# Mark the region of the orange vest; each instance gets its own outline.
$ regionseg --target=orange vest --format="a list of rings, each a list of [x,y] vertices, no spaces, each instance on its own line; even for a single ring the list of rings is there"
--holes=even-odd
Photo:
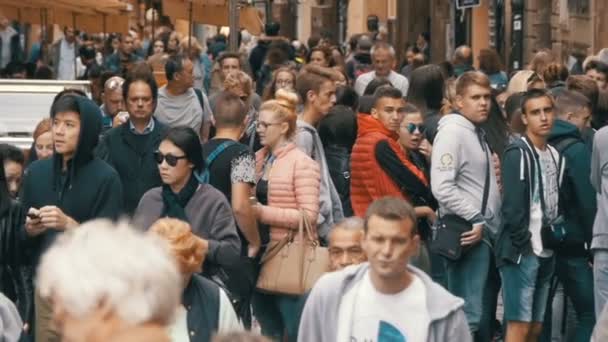
[[[398,142],[398,134],[388,130],[377,120],[370,115],[364,114],[358,114],[358,128],[357,139],[353,148],[351,158],[351,199],[352,207],[356,216],[364,217],[368,207],[374,200],[388,196],[399,197],[408,200],[407,196],[379,165],[375,155],[376,145],[381,141],[388,141],[389,145],[404,165],[409,169],[427,186],[428,182],[422,170],[416,167],[406,156]]]

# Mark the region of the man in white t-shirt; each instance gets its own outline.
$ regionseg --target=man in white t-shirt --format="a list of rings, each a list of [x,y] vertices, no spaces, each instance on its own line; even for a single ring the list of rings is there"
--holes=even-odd
[[[552,96],[544,90],[534,89],[524,94],[522,101],[522,120],[526,128],[525,136],[515,141],[507,149],[502,162],[503,188],[502,216],[504,221],[496,243],[497,262],[502,280],[504,316],[507,323],[506,341],[536,341],[541,334],[555,263],[551,241],[559,241],[560,231],[563,239],[565,233],[557,222],[558,215],[559,187],[563,173],[564,165],[557,150],[546,144],[554,123],[554,104]]]
[[[361,75],[356,79],[354,87],[355,91],[361,96],[363,95],[368,84],[373,80],[377,78],[383,78],[388,80],[392,86],[400,90],[404,96],[406,96],[409,88],[409,81],[402,75],[393,70],[396,64],[396,53],[394,48],[386,42],[379,42],[371,48],[371,53],[374,70]]]
[[[420,241],[416,225],[417,220],[413,207],[402,199],[386,197],[373,202],[365,214],[363,247],[370,263],[350,266],[343,270],[326,274],[317,283],[311,292],[304,309],[300,325],[298,340],[303,342],[398,341],[418,342],[427,341],[472,341],[463,308],[463,300],[452,295],[433,281],[423,272],[408,264],[411,257],[417,253]]]

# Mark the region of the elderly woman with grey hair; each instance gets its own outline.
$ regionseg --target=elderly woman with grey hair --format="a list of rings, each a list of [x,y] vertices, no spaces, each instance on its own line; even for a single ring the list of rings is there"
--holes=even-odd
[[[137,232],[126,223],[114,224],[105,220],[96,220],[85,224],[60,236],[55,243],[43,256],[38,272],[38,279],[40,296],[53,302],[53,319],[63,342],[139,341],[168,342],[167,327],[172,321],[178,305],[182,288],[180,275],[174,260],[165,242],[157,237]]]

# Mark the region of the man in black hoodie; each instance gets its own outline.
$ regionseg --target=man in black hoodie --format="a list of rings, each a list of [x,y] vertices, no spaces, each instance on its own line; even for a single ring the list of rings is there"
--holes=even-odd
[[[366,35],[361,35],[357,41],[357,49],[352,59],[346,65],[346,71],[347,75],[353,82],[361,75],[368,72],[373,70],[371,53],[370,53],[373,43],[370,37]]]
[[[32,163],[25,174],[22,191],[22,204],[27,213],[25,228],[33,256],[34,267],[38,264],[39,258],[61,233],[67,230],[76,228],[80,223],[97,218],[116,218],[122,209],[122,189],[119,176],[108,164],[94,157],[93,152],[97,144],[101,130],[101,116],[95,103],[84,97],[73,95],[64,95],[51,108],[52,129],[55,153],[53,158]],[[36,298],[36,341],[55,341],[59,339],[49,326],[52,309],[50,305]]]

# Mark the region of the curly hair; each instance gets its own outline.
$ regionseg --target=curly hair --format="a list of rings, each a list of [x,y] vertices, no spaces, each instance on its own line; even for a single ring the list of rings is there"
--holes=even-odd
[[[183,221],[171,218],[163,218],[158,220],[150,227],[150,231],[156,234],[168,242],[170,249],[175,257],[178,268],[182,274],[190,274],[197,273],[202,271],[202,267],[205,257],[203,250],[203,240],[192,233],[190,225]]]

